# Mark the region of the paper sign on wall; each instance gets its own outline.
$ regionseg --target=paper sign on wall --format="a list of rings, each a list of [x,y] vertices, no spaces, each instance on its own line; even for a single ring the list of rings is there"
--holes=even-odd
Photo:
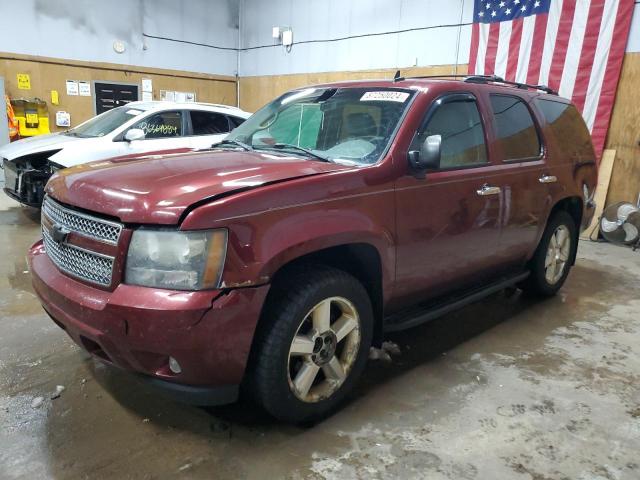
[[[59,95],[57,90],[51,90],[51,103],[54,105],[58,105],[59,103]]]
[[[22,74],[18,73],[17,75],[17,79],[18,89],[25,90],[29,90],[31,89],[30,80],[30,75],[28,74]]]
[[[142,101],[151,101],[153,100],[153,96],[151,92],[144,92],[143,90],[142,95]]]
[[[62,111],[57,111],[56,114],[56,125],[60,127],[70,127],[71,124],[70,119],[70,115],[68,112]]]
[[[152,80],[150,79],[142,79],[142,92],[145,92],[152,93]]]
[[[67,80],[66,83],[66,91],[67,95],[72,96],[77,96],[79,93],[79,86],[77,81],[71,80]]]
[[[89,82],[83,81],[79,81],[78,84],[79,95],[82,96],[91,96],[91,90]]]

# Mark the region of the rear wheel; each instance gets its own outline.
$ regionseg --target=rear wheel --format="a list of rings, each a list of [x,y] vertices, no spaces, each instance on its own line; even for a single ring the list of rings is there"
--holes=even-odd
[[[539,245],[530,264],[531,273],[523,285],[525,291],[540,295],[547,296],[555,295],[565,282],[571,268],[571,262],[574,257],[577,246],[577,230],[573,218],[565,211],[559,211],[549,221]]]
[[[275,286],[274,298],[270,298],[266,311],[265,326],[260,333],[253,361],[252,388],[258,401],[271,414],[277,418],[294,423],[318,420],[332,411],[350,391],[364,368],[372,338],[372,308],[367,292],[355,278],[342,271],[320,266],[288,275],[287,280]]]

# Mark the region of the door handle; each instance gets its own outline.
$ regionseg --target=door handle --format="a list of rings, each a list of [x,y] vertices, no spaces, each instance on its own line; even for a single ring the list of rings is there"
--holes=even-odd
[[[546,175],[542,175],[539,179],[539,182],[544,184],[553,183],[557,182],[557,178],[556,176],[548,175],[544,174]]]
[[[482,196],[497,195],[501,193],[501,189],[500,187],[490,186],[488,184],[484,184],[481,188],[477,190],[477,195]]]

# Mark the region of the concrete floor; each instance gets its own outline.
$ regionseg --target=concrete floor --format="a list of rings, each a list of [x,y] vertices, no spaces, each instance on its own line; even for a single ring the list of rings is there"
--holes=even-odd
[[[46,317],[31,289],[25,258],[26,248],[39,237],[38,214],[16,206],[0,195],[0,412],[0,478],[262,478],[310,478],[547,479],[640,479],[640,253],[611,245],[583,243],[573,272],[559,297],[541,302],[500,294],[430,324],[393,337],[403,352],[390,363],[371,361],[354,399],[330,419],[307,429],[278,424],[245,403],[207,411],[166,401],[129,375],[98,364],[81,351]],[[49,399],[58,384],[66,387],[58,399]],[[46,398],[38,408],[31,407],[35,397]]]

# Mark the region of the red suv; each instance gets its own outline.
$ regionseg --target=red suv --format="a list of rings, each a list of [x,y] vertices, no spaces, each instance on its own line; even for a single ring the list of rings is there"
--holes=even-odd
[[[495,77],[469,77],[462,80],[418,78],[326,84],[288,92],[264,107],[213,149],[185,154],[101,161],[59,171],[48,183],[42,213],[42,239],[29,251],[34,287],[50,317],[85,349],[102,361],[139,373],[180,398],[200,405],[234,402],[242,384],[274,417],[295,422],[319,418],[331,411],[351,389],[364,368],[371,345],[380,344],[386,332],[412,327],[512,284],[542,295],[553,295],[564,282],[575,259],[579,230],[591,221],[596,174],[595,155],[585,123],[573,105],[544,88],[509,84]]]

